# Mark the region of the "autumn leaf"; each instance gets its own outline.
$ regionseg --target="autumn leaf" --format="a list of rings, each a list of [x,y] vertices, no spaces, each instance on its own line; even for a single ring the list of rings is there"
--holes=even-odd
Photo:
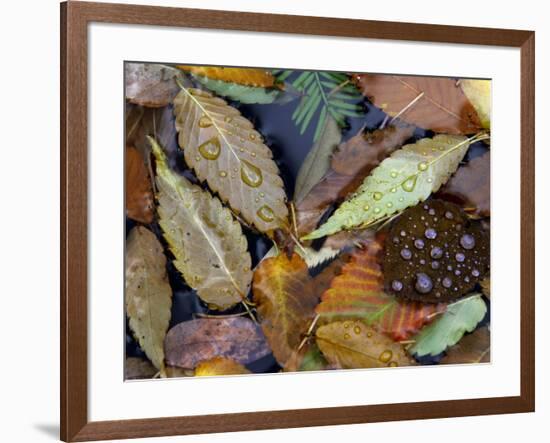
[[[388,337],[378,332],[359,321],[338,321],[319,327],[316,332],[316,342],[323,355],[331,364],[345,369],[408,366],[414,364],[409,358],[401,345],[394,342]]]
[[[172,294],[166,272],[166,261],[161,244],[153,233],[144,227],[138,226],[131,230],[126,241],[126,262],[125,290],[126,313],[129,318],[129,325],[144,352],[154,365],[163,372],[164,368],[164,360],[163,343],[171,316]]]
[[[198,76],[204,76],[214,80],[220,80],[225,82],[229,82],[247,86],[260,87],[273,87],[275,84],[275,78],[270,71],[262,69],[252,68],[234,68],[210,66],[202,66],[178,65],[177,67],[180,69]]]
[[[190,183],[185,177],[178,175],[169,168],[166,162],[166,157],[162,149],[155,140],[150,138],[156,160],[159,223],[163,231],[164,236],[175,258],[174,265],[182,275],[189,286],[196,290],[199,297],[213,309],[226,309],[246,298],[252,277],[251,261],[246,238],[243,234],[240,224],[234,219],[230,210],[222,206],[219,200],[197,186]]]
[[[126,148],[125,171],[125,201],[126,215],[132,219],[142,223],[148,224],[153,221],[154,213],[154,202],[149,173],[145,165],[143,157],[136,148],[130,146]]]
[[[279,171],[272,157],[272,152],[262,141],[261,135],[254,129],[252,123],[240,115],[239,111],[229,105],[224,101],[204,91],[183,88],[174,100],[176,120],[176,127],[179,133],[179,145],[183,149],[187,164],[194,169],[199,179],[206,180],[210,188],[215,192],[249,223],[260,231],[271,235],[274,230],[288,226],[287,218],[288,214],[282,180],[279,175]]]
[[[341,273],[332,280],[330,287],[321,295],[321,302],[316,308],[316,312],[325,322],[343,319],[359,319],[378,330],[390,336],[396,341],[406,340],[412,335],[416,333],[426,324],[430,322],[438,315],[445,311],[445,304],[424,304],[417,302],[404,302],[384,293],[383,288],[383,278],[378,258],[381,248],[380,243],[372,241],[351,255],[351,260],[342,267]]]
[[[480,119],[483,128],[490,129],[491,117],[491,80],[460,79],[460,86],[474,107]]]
[[[341,138],[341,132],[339,126],[332,117],[328,117],[326,120],[319,137],[309,151],[301,166],[296,179],[294,198],[295,203],[301,202],[310,191],[319,181],[330,168],[331,158],[333,152],[340,142]]]
[[[315,228],[322,216],[330,206],[343,200],[351,193],[357,189],[364,179],[383,160],[413,135],[413,126],[389,126],[382,130],[378,130],[368,133],[360,132],[346,142],[341,144],[331,157],[330,168],[324,175],[301,200],[295,198],[296,204],[298,231],[300,235],[306,234]]]
[[[287,362],[284,369],[285,372],[312,371],[317,371],[329,369],[329,364],[320,351],[316,343],[309,343],[299,349],[294,350],[290,358]]]
[[[308,284],[310,279],[307,265],[296,253],[289,259],[284,253],[262,261],[254,273],[253,288],[253,298],[260,316],[262,328],[271,346],[274,356],[283,368],[293,352],[299,345],[303,334],[307,332],[308,326],[314,316],[314,308],[319,299]]]
[[[194,76],[195,79],[208,90],[233,101],[237,101],[243,104],[259,104],[284,103],[292,99],[291,97],[286,97],[281,90],[273,88],[269,88],[246,86],[234,83],[211,79],[203,76]]]
[[[251,373],[246,367],[232,359],[224,357],[214,357],[214,358],[200,362],[195,369],[195,376],[217,376],[228,375],[249,374]]]
[[[472,333],[465,336],[455,345],[448,349],[445,357],[441,360],[440,364],[445,364],[486,363],[490,362],[490,332],[488,327],[484,327],[477,329]]]
[[[303,240],[315,239],[341,231],[358,227],[366,228],[426,199],[440,188],[455,171],[467,151],[470,144],[486,136],[482,135],[467,139],[461,136],[439,135],[432,139],[426,138],[420,140],[416,143],[407,145],[396,151],[376,168],[371,173],[350,199],[345,201],[323,225],[313,232],[303,237]]]
[[[466,165],[459,167],[457,171],[439,192],[438,197],[454,202],[462,206],[467,213],[477,217],[485,217],[490,216],[490,150],[485,153],[469,161]]]
[[[459,85],[454,79],[440,77],[357,74],[353,77],[360,90],[377,106],[393,117],[402,111],[400,118],[419,127],[441,133],[456,134],[474,134],[482,128],[478,114]]]
[[[490,277],[489,276],[485,278],[480,282],[481,289],[482,287],[482,292],[486,297],[490,299],[491,295],[491,289],[490,291],[491,285]]]
[[[247,318],[239,317],[231,317],[229,318],[205,318],[182,322],[173,327],[166,336],[165,343],[166,360],[169,365],[184,368],[195,368],[200,362],[217,357],[223,357],[231,359],[241,364],[249,364],[271,353],[260,327]]]
[[[177,69],[167,65],[147,63],[125,63],[125,91],[126,97],[130,102],[144,106],[151,107],[161,107],[169,105],[180,90],[175,80],[183,82],[183,73]]]
[[[465,333],[473,331],[484,317],[487,311],[487,307],[480,294],[473,294],[473,295],[449,305],[446,312],[430,325],[422,329],[418,335],[413,338],[415,342],[413,346],[409,349],[410,355],[416,355],[420,357],[427,355],[436,356],[442,352],[447,348],[456,344],[462,337]]]
[[[129,357],[125,359],[124,370],[124,380],[148,379],[153,378],[158,371],[148,360],[136,357]]]

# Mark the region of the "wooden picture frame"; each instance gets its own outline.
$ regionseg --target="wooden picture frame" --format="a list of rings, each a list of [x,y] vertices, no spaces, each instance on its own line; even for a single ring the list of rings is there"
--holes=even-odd
[[[65,441],[81,441],[282,428],[511,413],[534,411],[535,405],[535,199],[534,195],[535,87],[535,33],[527,31],[295,16],[81,2],[61,3],[61,438]],[[87,222],[88,207],[87,118],[88,55],[87,26],[92,22],[150,25],[279,33],[296,33],[314,35],[516,47],[521,49],[521,211],[523,215],[521,226],[521,395],[513,397],[487,398],[378,405],[176,417],[97,422],[88,422],[87,289],[88,237]]]

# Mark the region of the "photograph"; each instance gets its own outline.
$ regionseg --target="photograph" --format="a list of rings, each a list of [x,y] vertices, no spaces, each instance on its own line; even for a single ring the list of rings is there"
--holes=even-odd
[[[491,193],[491,79],[424,76],[409,74],[329,71],[126,61],[124,65],[125,167],[125,315],[124,380],[195,377],[485,363],[491,363],[490,281]]]

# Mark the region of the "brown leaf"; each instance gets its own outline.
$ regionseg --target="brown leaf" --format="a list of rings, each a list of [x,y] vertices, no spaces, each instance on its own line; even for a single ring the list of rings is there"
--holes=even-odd
[[[133,357],[129,357],[125,359],[124,372],[125,374],[124,379],[127,380],[144,379],[148,379],[153,378],[158,371],[149,361],[141,358]]]
[[[190,377],[194,376],[194,371],[193,369],[189,369],[181,368],[173,366],[167,366],[165,369],[166,375],[165,373],[166,378],[175,378]]]
[[[170,104],[180,89],[176,82],[176,79],[181,80],[183,76],[182,72],[175,68],[166,65],[146,63],[125,63],[125,90],[126,97],[130,102],[144,106],[151,107],[162,107]]]
[[[330,206],[343,200],[361,184],[366,176],[383,160],[412,136],[415,129],[411,126],[390,126],[382,130],[376,130],[370,133],[361,132],[339,146],[333,155],[331,161],[331,167],[323,177],[296,206],[298,231],[300,235],[311,232],[317,225],[322,216]]]
[[[195,369],[195,376],[217,376],[226,375],[249,374],[251,373],[246,367],[232,359],[223,357],[214,357],[214,358],[200,362]]]
[[[285,372],[310,371],[317,371],[336,368],[329,365],[329,364],[321,353],[315,342],[309,342],[300,349],[294,350],[284,369]]]
[[[257,87],[272,87],[275,83],[275,79],[271,72],[263,69],[247,68],[234,68],[210,66],[202,66],[178,65],[178,68],[185,71],[190,72],[195,75],[204,76],[214,80],[219,80],[227,82],[236,83],[241,85]]]
[[[242,364],[247,364],[257,360],[271,353],[260,327],[247,318],[235,317],[232,318],[219,318],[197,319],[180,323],[173,327],[166,336],[165,345],[166,360],[169,365],[185,368],[195,368],[199,362],[216,357],[225,357],[230,358]]]
[[[395,116],[402,111],[423,93],[424,94],[401,115],[402,119],[419,127],[437,132],[451,134],[473,134],[481,129],[481,122],[475,109],[455,80],[451,78],[412,76],[403,76],[356,74],[354,79],[359,89],[377,106],[391,116]]]
[[[154,213],[154,200],[151,185],[150,177],[142,156],[138,150],[131,146],[126,147],[125,176],[126,183],[125,196],[125,201],[126,215],[132,219],[142,223],[148,224],[153,221]]]
[[[402,346],[359,321],[341,321],[318,327],[316,334],[316,341],[325,358],[332,364],[347,369],[405,366],[409,366],[415,364],[410,360]]]
[[[274,355],[279,364],[284,367],[287,361],[291,357],[293,350],[299,346],[302,335],[306,333],[309,325],[314,316],[314,308],[317,303],[318,298],[309,284],[310,278],[306,264],[296,253],[289,259],[284,253],[275,257],[263,260],[254,273],[253,286],[253,298],[260,316],[262,328],[271,346]]]
[[[163,341],[171,319],[172,292],[166,272],[166,261],[161,243],[153,233],[143,226],[138,226],[131,230],[126,241],[125,299],[126,313],[129,318],[129,324],[143,350],[156,368],[164,372],[164,360]]]
[[[445,357],[439,363],[444,364],[485,363],[490,362],[490,332],[488,327],[481,327],[470,334],[463,337],[457,344],[450,348],[448,350]]]
[[[490,216],[490,150],[485,153],[469,161],[466,165],[461,166],[446,184],[438,193],[438,197],[451,201],[462,206],[467,213],[479,217],[485,217]]]
[[[489,276],[480,281],[480,285],[482,289],[482,293],[488,298],[490,299],[491,293],[490,289],[491,285],[490,276]]]

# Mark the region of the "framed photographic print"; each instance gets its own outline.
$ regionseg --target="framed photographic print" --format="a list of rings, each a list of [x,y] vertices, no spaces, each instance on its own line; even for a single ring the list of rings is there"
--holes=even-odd
[[[534,411],[534,32],[523,31],[80,2],[61,4],[62,112],[61,439],[79,441],[522,412]]]

